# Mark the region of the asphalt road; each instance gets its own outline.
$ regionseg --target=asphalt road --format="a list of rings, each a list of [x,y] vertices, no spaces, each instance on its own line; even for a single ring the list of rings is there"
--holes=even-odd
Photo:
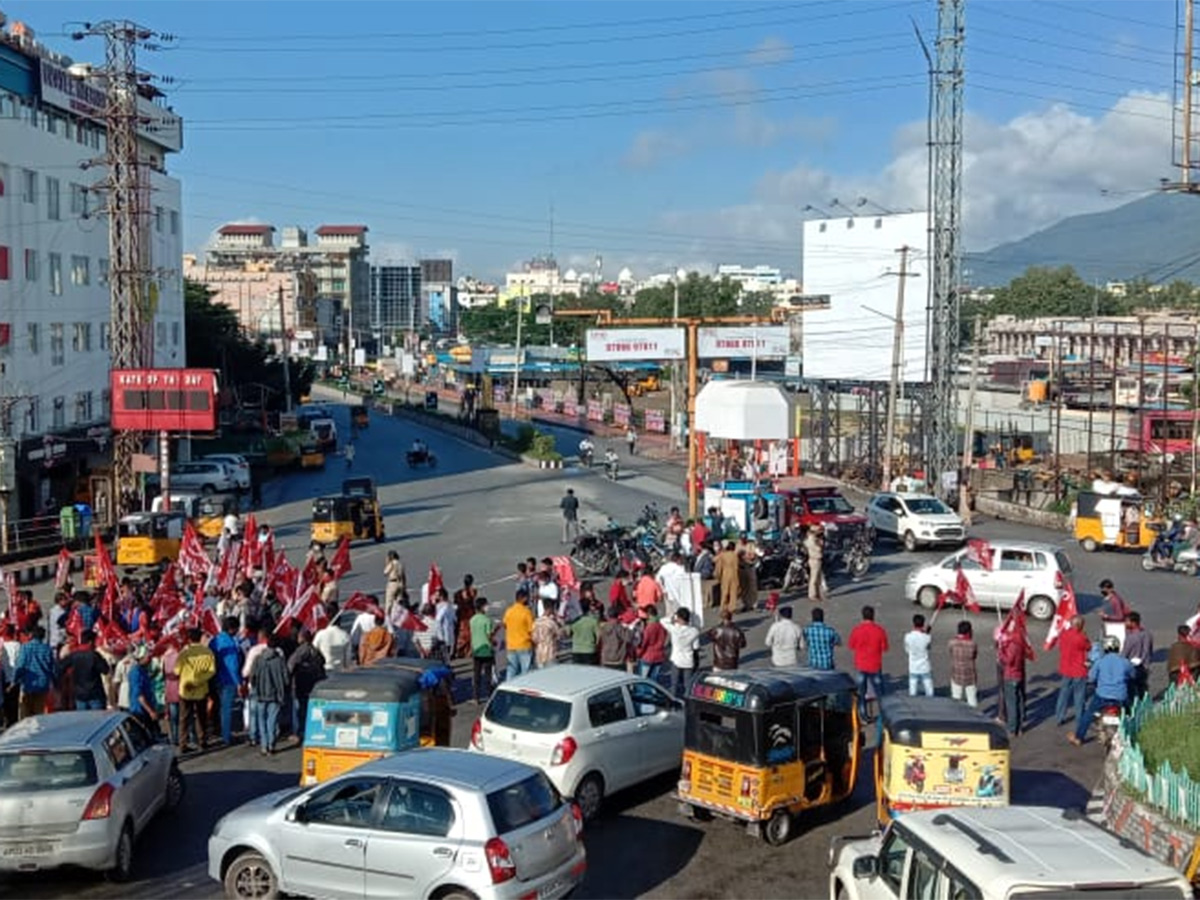
[[[573,486],[583,502],[584,517],[632,519],[647,501],[679,502],[680,470],[671,464],[630,459],[626,478],[614,485],[593,472],[536,470],[408,422],[376,416],[359,440],[353,474],[373,474],[379,483],[387,517],[387,543],[357,545],[343,591],[381,589],[384,551],[395,548],[418,583],[431,562],[438,562],[452,586],[469,570],[494,600],[509,600],[515,561],[558,551],[561,525],[557,503],[565,487]],[[783,848],[771,848],[722,820],[700,825],[679,818],[671,794],[675,778],[664,777],[612,798],[605,814],[588,831],[589,870],[578,897],[714,897],[821,896],[825,891],[826,854],[830,836],[870,831],[873,812],[868,755],[856,791],[845,804],[802,818],[796,839]],[[220,815],[255,795],[297,783],[300,753],[293,747],[268,760],[241,746],[185,760],[189,793],[177,815],[160,820],[139,843],[137,879],[119,887],[88,873],[55,873],[0,882],[0,893],[23,897],[219,897],[220,889],[205,874],[206,837]],[[1014,743],[1013,802],[1082,808],[1100,775],[1101,749],[1096,743],[1074,749],[1052,722],[1057,655],[1039,652],[1029,672],[1030,730]],[[1096,584],[1110,576],[1151,627],[1157,646],[1151,684],[1156,691],[1165,686],[1164,658],[1176,625],[1196,610],[1195,582],[1173,574],[1141,572],[1136,557],[1113,554],[1086,555],[1057,534],[1002,522],[981,521],[973,531],[988,538],[1013,537],[1069,543],[1081,607],[1093,633],[1098,629]],[[903,599],[903,578],[911,564],[938,559],[939,553],[907,554],[882,546],[867,579],[858,585],[835,580],[826,619],[846,636],[863,603],[873,603],[897,647],[914,611]],[[266,486],[267,511],[259,516],[272,524],[295,557],[306,545],[309,502],[317,494],[337,491],[346,469],[342,457],[331,457],[325,472],[295,473]],[[948,661],[945,649],[959,615],[946,612],[934,625],[934,672],[940,693],[946,690]],[[752,612],[739,618],[751,644],[745,665],[765,665],[766,615]],[[408,470],[402,455],[419,433],[439,458],[437,469]],[[994,704],[991,651],[981,643],[980,674],[984,709]],[[477,709],[470,703],[460,706],[454,729],[454,744],[464,746]],[[884,664],[896,679],[906,672],[903,651],[893,648]],[[989,611],[972,615],[978,634],[988,635],[997,615]],[[1047,625],[1032,623],[1032,635],[1039,649]],[[348,433],[345,409],[338,409],[339,428]],[[807,619],[806,601],[797,602],[797,619]]]

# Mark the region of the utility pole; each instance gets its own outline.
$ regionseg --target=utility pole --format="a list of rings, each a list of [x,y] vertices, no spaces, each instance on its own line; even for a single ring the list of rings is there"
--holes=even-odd
[[[1145,459],[1151,442],[1146,439],[1145,420],[1145,326],[1146,322],[1144,314],[1139,316],[1139,340],[1138,344],[1139,360],[1139,368],[1137,396],[1138,414],[1138,446],[1137,469],[1137,489],[1140,494],[1143,486],[1143,472]]]
[[[677,437],[679,367],[678,363],[673,361],[670,365],[670,421],[668,425],[669,444],[673,452],[676,447]],[[680,290],[679,282],[680,278],[680,270],[676,269],[673,280],[673,303],[672,326],[678,326],[679,322]]]
[[[105,190],[109,223],[110,287],[110,356],[112,369],[143,369],[154,359],[149,334],[152,316],[149,306],[146,286],[149,276],[145,236],[149,186],[140,164],[138,128],[140,85],[150,77],[137,69],[137,49],[160,49],[153,39],[165,41],[174,40],[126,20],[110,20],[87,24],[71,36],[78,41],[87,36],[102,36],[105,41],[105,67],[99,74],[81,66],[82,78],[99,75],[106,88],[106,101],[103,113],[107,141]],[[135,511],[138,504],[133,458],[142,448],[141,432],[119,430],[114,433],[112,465],[114,497],[118,517]]]
[[[1200,326],[1194,324],[1191,366],[1193,374],[1191,395],[1192,417],[1190,465],[1191,470],[1190,485],[1190,495],[1195,497],[1197,489],[1197,449],[1200,442]]]
[[[18,405],[33,398],[27,395],[19,395],[0,394],[0,553],[8,554],[10,550],[9,531],[9,507],[10,499],[16,488],[17,452],[18,446],[11,433],[11,426],[13,411]],[[10,609],[13,598],[9,597]],[[0,366],[0,375],[4,374]]]
[[[1161,400],[1163,438],[1160,457],[1161,462],[1160,495],[1161,508],[1165,509],[1166,504],[1169,460],[1168,455],[1168,440],[1172,435],[1173,431],[1168,412],[1169,363],[1170,347],[1170,319],[1164,322],[1162,345],[1163,362],[1162,367],[1162,385],[1160,390]]]
[[[1054,449],[1055,500],[1061,499],[1061,435],[1063,400],[1063,382],[1062,371],[1063,365],[1061,349],[1062,335],[1062,322],[1058,320],[1055,324],[1055,334],[1053,352],[1053,357],[1056,361],[1051,387],[1055,394],[1051,397],[1055,420]]]
[[[1112,356],[1112,388],[1110,409],[1109,462],[1109,471],[1110,477],[1115,476],[1116,468],[1116,428],[1118,397],[1118,366],[1119,358],[1118,347],[1120,334],[1119,323],[1113,321]]]
[[[280,319],[281,349],[281,356],[284,380],[285,402],[285,409],[287,413],[292,413],[292,397],[290,375],[290,364],[289,360],[290,352],[285,315],[284,287],[281,283],[278,287],[278,306]]]
[[[974,320],[973,337],[966,417],[959,491],[959,514],[964,523],[969,526],[972,518],[967,489],[969,485],[973,463],[974,429],[974,411],[981,340],[981,318],[977,312]]]
[[[886,427],[882,469],[881,490],[888,491],[892,480],[894,436],[897,411],[897,400],[899,384],[902,379],[902,356],[904,333],[904,313],[906,284],[909,274],[907,263],[911,248],[907,244],[896,250],[900,255],[895,316],[893,320],[893,341],[887,410]]]
[[[523,288],[517,299],[518,305],[518,314],[513,379],[512,384],[511,417],[516,421],[518,409],[518,400],[519,378],[521,363],[522,339],[522,331],[525,293]]]

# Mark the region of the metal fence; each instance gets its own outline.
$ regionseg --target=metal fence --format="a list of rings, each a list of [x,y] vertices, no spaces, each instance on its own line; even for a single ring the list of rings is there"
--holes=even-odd
[[[1118,774],[1122,782],[1130,791],[1169,818],[1192,828],[1200,828],[1200,782],[1185,770],[1177,771],[1164,759],[1153,773],[1148,769],[1144,754],[1138,744],[1138,736],[1146,722],[1163,715],[1196,716],[1200,711],[1200,689],[1193,685],[1171,685],[1160,700],[1153,702],[1149,695],[1134,703],[1130,711],[1122,718],[1119,737],[1123,747],[1117,761]]]

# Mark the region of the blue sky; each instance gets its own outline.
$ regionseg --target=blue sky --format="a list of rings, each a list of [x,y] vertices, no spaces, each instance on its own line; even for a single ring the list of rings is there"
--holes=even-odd
[[[453,253],[457,272],[496,277],[519,260],[553,249],[563,264],[586,265],[601,253],[607,275],[628,264],[639,274],[726,262],[773,263],[795,273],[802,208],[865,197],[886,209],[924,208],[926,66],[912,29],[914,20],[931,46],[936,30],[936,0],[700,3],[245,2],[13,2],[2,5],[10,19],[26,20],[48,44],[79,59],[102,60],[98,38],[79,44],[57,34],[88,18],[128,18],[177,38],[161,52],[142,54],[144,67],[177,83],[164,86],[185,122],[185,150],[169,163],[184,185],[185,246],[199,250],[219,223],[263,220],[274,224],[365,223],[377,256],[396,258]],[[975,250],[1028,233],[1063,216],[1129,201],[1171,174],[1174,0],[1032,2],[968,0],[966,245]]]

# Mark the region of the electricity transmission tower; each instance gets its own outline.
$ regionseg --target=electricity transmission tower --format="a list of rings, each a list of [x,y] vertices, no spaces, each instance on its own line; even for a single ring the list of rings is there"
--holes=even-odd
[[[1200,193],[1200,183],[1194,170],[1200,167],[1200,150],[1197,146],[1196,96],[1200,89],[1197,78],[1195,55],[1195,11],[1194,0],[1185,0],[1179,8],[1176,25],[1175,70],[1173,112],[1173,165],[1179,169],[1180,181],[1164,184],[1164,190],[1195,194]]]
[[[105,39],[105,66],[101,71],[79,66],[78,77],[95,79],[104,86],[106,102],[102,112],[107,137],[107,152],[102,161],[108,175],[100,188],[105,192],[109,228],[110,280],[110,357],[112,369],[146,368],[153,361],[153,346],[150,334],[152,312],[149,302],[150,263],[145,235],[150,207],[148,175],[142,164],[139,145],[139,125],[150,126],[151,118],[141,119],[139,109],[139,87],[152,78],[137,69],[137,51],[158,49],[155,39],[171,40],[125,19],[86,24],[71,36],[78,40],[94,35]],[[112,465],[115,506],[120,516],[137,510],[133,456],[142,449],[142,433],[123,429],[114,433]]]
[[[931,419],[927,444],[928,476],[936,488],[943,473],[958,469],[957,422],[957,390],[955,382],[959,336],[961,257],[962,177],[964,86],[963,51],[965,32],[965,0],[938,0],[938,25],[936,43],[936,63],[933,72],[933,124],[931,138],[931,245],[930,324],[929,347]]]

